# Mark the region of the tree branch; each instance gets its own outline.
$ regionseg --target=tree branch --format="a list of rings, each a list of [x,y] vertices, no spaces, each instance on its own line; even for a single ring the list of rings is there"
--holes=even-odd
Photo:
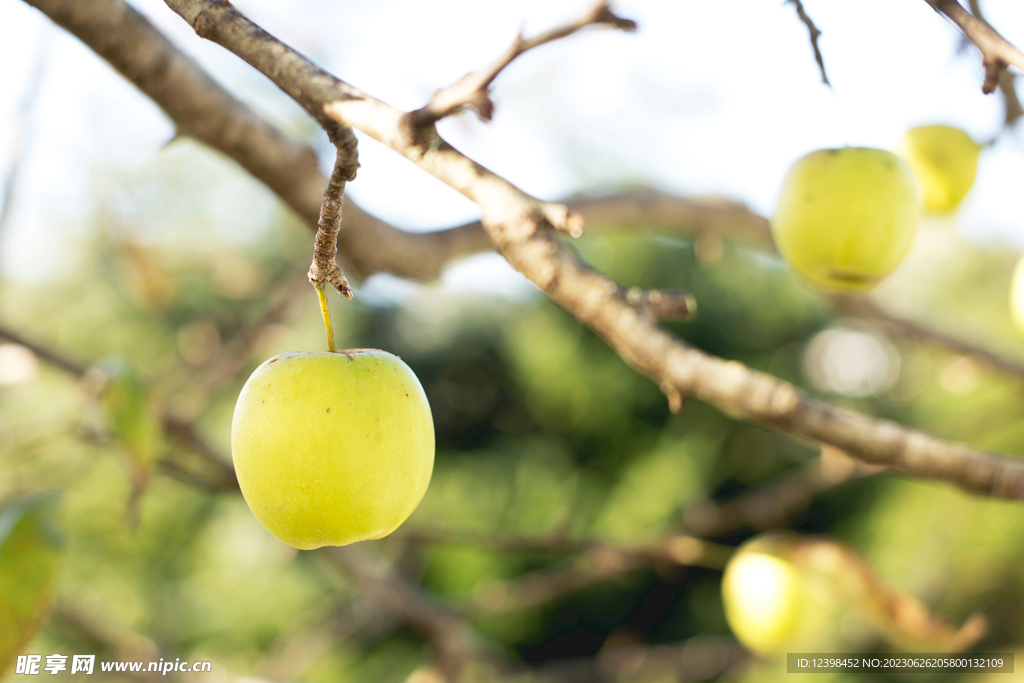
[[[723,199],[693,199],[674,196],[651,189],[644,190],[570,199],[566,203],[571,211],[580,215],[589,228],[639,225],[666,229],[693,237],[708,231],[719,231],[771,250],[773,244],[768,219],[759,215],[742,203]]]
[[[419,526],[397,532],[398,537],[412,542],[451,545],[469,545],[499,552],[531,554],[567,554],[595,553],[605,558],[616,558],[622,561],[662,562],[722,569],[732,552],[732,548],[687,535],[679,534],[670,535],[652,543],[634,546],[619,545],[598,539],[573,539],[561,534],[537,536],[508,535],[450,528]]]
[[[999,88],[1004,100],[1004,126],[1008,128],[1013,127],[1018,119],[1024,115],[1024,111],[1016,91],[1014,74],[1004,69],[999,75]],[[979,0],[969,0],[970,13],[977,19],[987,23],[982,13]]]
[[[570,563],[548,569],[541,569],[507,581],[498,581],[481,586],[474,596],[474,602],[484,614],[493,614],[525,610],[545,604],[592,585],[614,579],[641,568],[653,566],[692,566],[723,570],[734,549],[683,534],[670,535],[643,546],[626,547],[594,539],[572,540],[560,538],[534,538],[493,536],[448,530],[415,530],[406,537],[437,543],[464,543],[504,552],[569,554],[574,557]]]
[[[823,83],[827,85],[831,86],[827,76],[821,52],[818,43],[818,39],[821,33],[805,10],[801,0],[787,0],[794,5],[800,19],[808,29],[810,42],[812,46],[816,61],[819,67]]]
[[[505,553],[570,555],[575,558],[568,564],[536,571],[508,581],[498,581],[483,585],[474,595],[474,603],[485,615],[525,610],[545,604],[595,584],[613,579],[640,568],[652,566],[697,566],[720,570],[725,566],[734,549],[684,534],[672,534],[645,545],[623,546],[596,539],[571,539],[561,535],[534,537],[495,534],[446,528],[429,528],[419,527],[398,532],[398,537],[410,542],[450,545],[467,545]]]
[[[489,94],[489,86],[501,71],[517,57],[529,50],[573,34],[588,26],[603,25],[627,31],[636,31],[636,22],[619,17],[613,13],[608,5],[608,0],[599,0],[576,21],[528,39],[518,35],[510,47],[490,65],[476,72],[468,73],[455,83],[435,93],[427,105],[408,114],[410,123],[414,128],[432,124],[466,106],[472,106],[483,120],[492,120],[494,105]]]
[[[1017,121],[1024,115],[1024,107],[1021,102],[1016,89],[1016,75],[1006,70],[1000,72],[999,83],[999,88],[1004,100],[1004,125],[1008,128],[1015,126]]]
[[[720,503],[710,500],[701,501],[689,507],[684,518],[683,531],[700,537],[711,538],[727,535],[747,528],[764,531],[788,526],[792,516],[804,510],[816,495],[845,483],[883,470],[851,459],[841,452],[828,448],[822,448],[822,455],[774,483]]]
[[[859,297],[837,296],[835,300],[840,311],[864,319],[874,321],[891,332],[901,336],[939,344],[951,350],[977,359],[1001,372],[1024,379],[1024,364],[931,327],[884,311],[870,299]]]
[[[1010,64],[1024,71],[1024,55],[1017,48],[1002,37],[997,31],[981,18],[971,14],[956,0],[925,0],[935,11],[944,15],[958,27],[962,32],[981,52],[985,74],[982,90],[986,94],[993,93],[1000,83],[1000,75]]]
[[[247,19],[232,6],[205,0],[164,0],[202,36],[224,46],[270,78],[317,119],[356,128],[379,140],[482,206],[482,222],[498,251],[517,269],[546,292],[553,301],[604,338],[628,364],[655,380],[664,391],[692,396],[748,418],[818,442],[829,444],[869,463],[888,466],[922,478],[943,480],[975,493],[1014,499],[1024,498],[1024,463],[960,444],[952,443],[904,426],[831,405],[809,397],[788,384],[736,362],[714,357],[690,346],[650,320],[624,297],[616,283],[582,263],[574,251],[556,241],[549,228],[564,229],[576,217],[566,210],[562,221],[540,202],[455,150],[432,129],[411,131],[404,114],[327,73]]]

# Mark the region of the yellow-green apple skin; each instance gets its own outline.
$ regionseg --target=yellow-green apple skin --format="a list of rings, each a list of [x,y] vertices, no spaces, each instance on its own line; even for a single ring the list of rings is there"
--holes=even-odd
[[[1018,332],[1024,337],[1024,256],[1018,262],[1013,275],[1011,287],[1010,300],[1011,317]]]
[[[831,577],[795,563],[792,557],[798,541],[793,535],[767,534],[752,538],[737,549],[727,565],[722,578],[722,597],[727,622],[739,642],[750,651],[768,659],[789,652],[831,651],[837,643],[838,592]]]
[[[298,549],[312,549],[328,545],[338,546],[388,535],[407,519],[422,499],[431,478],[435,446],[433,423],[428,400],[414,372],[396,356],[380,350],[356,350],[331,353],[284,353],[271,358],[256,369],[241,391],[232,420],[232,455],[240,487],[252,512],[273,535]]]
[[[794,568],[782,559],[766,554],[750,552],[738,554],[729,564],[723,576],[722,590],[726,618],[736,638],[751,651],[766,656],[782,651],[800,632],[803,619],[800,607],[806,599],[802,591],[800,577]]]
[[[977,170],[980,148],[967,133],[958,128],[942,125],[931,125],[912,128],[904,134],[899,149],[900,154],[906,160],[918,182],[921,195],[921,207],[924,212],[938,215],[947,214],[956,210],[973,185]]]
[[[783,183],[775,213],[771,221],[771,230],[777,248],[795,271],[815,286],[828,291],[868,291],[897,267],[909,251],[915,235],[918,218],[917,198],[913,180],[907,167],[892,153],[878,149],[849,147],[814,151],[798,160],[790,169]]]

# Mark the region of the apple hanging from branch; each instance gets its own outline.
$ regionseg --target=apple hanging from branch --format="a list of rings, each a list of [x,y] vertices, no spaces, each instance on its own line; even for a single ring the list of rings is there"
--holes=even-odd
[[[267,360],[254,371],[240,393],[232,419],[232,455],[241,491],[252,512],[271,533],[298,549],[313,549],[328,545],[339,546],[389,535],[411,515],[424,495],[431,478],[435,448],[433,422],[428,400],[414,372],[396,356],[377,349],[336,350],[326,290],[328,283],[350,300],[353,293],[336,259],[336,243],[341,221],[345,184],[356,176],[356,141],[350,129],[337,128],[330,135],[339,150],[321,209],[309,278],[318,296],[329,352],[284,353]]]

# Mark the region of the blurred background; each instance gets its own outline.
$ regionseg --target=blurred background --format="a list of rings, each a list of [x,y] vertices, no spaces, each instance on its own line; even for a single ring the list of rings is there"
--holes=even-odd
[[[422,635],[389,617],[322,554],[295,551],[265,532],[238,494],[221,490],[234,400],[251,370],[275,352],[324,349],[317,297],[305,281],[312,235],[267,189],[219,154],[174,134],[166,115],[88,49],[19,0],[0,2],[0,172],[5,190],[0,227],[0,327],[27,343],[0,342],[0,502],[47,491],[61,494],[53,522],[62,538],[53,609],[23,653],[97,654],[102,658],[211,660],[213,672],[179,679],[432,683],[432,654]],[[601,573],[546,593],[522,590],[577,565],[563,553],[517,552],[425,533],[440,529],[643,545],[678,531],[704,532],[732,547],[765,527],[827,534],[860,552],[889,585],[918,597],[953,625],[980,611],[991,624],[978,652],[1011,652],[1024,643],[1024,518],[1015,504],[970,496],[946,485],[868,473],[821,460],[817,447],[735,419],[693,399],[672,415],[661,392],[492,253],[451,265],[437,283],[412,283],[383,273],[355,283],[354,302],[331,301],[339,347],[378,347],[399,355],[417,372],[430,401],[438,436],[434,480],[403,535],[361,545],[469,616],[481,636],[522,666],[513,681],[613,681],[768,680],[786,675],[743,654],[724,621],[719,571],[659,563]],[[724,3],[618,2],[615,10],[639,22],[638,33],[589,31],[523,55],[494,82],[495,120],[486,125],[467,112],[439,123],[441,134],[469,156],[544,200],[651,188],[688,197],[729,197],[766,216],[791,162],[815,148],[848,145],[892,148],[910,125],[954,124],[984,143],[976,186],[957,215],[923,221],[911,256],[873,297],[890,310],[1019,362],[1024,351],[1007,309],[1011,274],[1024,240],[1024,153],[1018,131],[1004,130],[1002,97],[982,95],[979,55],[923,1],[803,2],[818,26],[831,88],[823,84],[804,27],[791,6],[772,0]],[[601,229],[576,242],[583,258],[627,286],[688,289],[698,299],[700,316],[668,327],[694,345],[776,375],[828,400],[987,449],[1024,453],[1022,378],[937,344],[898,335],[869,318],[854,318],[798,281],[771,250],[721,235],[692,240],[662,226],[631,224]],[[245,1],[240,10],[338,76],[399,108],[416,109],[437,89],[495,58],[522,28],[528,36],[576,16],[581,2]],[[347,197],[378,217],[411,231],[446,228],[479,218],[477,207],[375,142],[360,136],[360,172]],[[288,134],[314,145],[327,172],[334,157],[325,137],[299,108],[233,55],[199,38],[159,1],[131,3],[231,91]],[[789,509],[727,526],[708,521],[708,511],[763,490],[777,508],[783,485],[810,492]],[[1024,5],[1007,0],[987,0],[985,15],[1010,41],[1024,45]],[[179,451],[181,427],[208,443],[210,459]],[[904,680],[899,675],[820,674],[820,680]],[[982,680],[981,675],[929,675],[929,680]]]

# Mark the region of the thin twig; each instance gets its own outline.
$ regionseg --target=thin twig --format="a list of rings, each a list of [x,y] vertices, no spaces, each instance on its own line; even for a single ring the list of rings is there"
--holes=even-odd
[[[398,537],[404,540],[421,543],[467,545],[504,553],[566,555],[574,558],[568,564],[536,571],[509,581],[499,581],[483,585],[475,592],[474,601],[478,609],[487,614],[524,610],[544,604],[594,584],[606,581],[644,567],[663,565],[695,566],[722,570],[733,552],[732,548],[684,534],[672,534],[643,545],[627,546],[593,538],[573,539],[559,534],[538,537],[507,535],[447,528],[414,527],[399,532]]]
[[[474,604],[485,614],[505,613],[538,607],[593,585],[616,579],[636,570],[653,566],[673,566],[702,567],[722,571],[733,552],[733,548],[709,542],[689,535],[678,534],[664,537],[646,545],[634,547],[616,545],[592,539],[568,543],[553,542],[547,552],[562,552],[560,548],[573,548],[572,559],[568,564],[535,571],[511,580],[494,582],[480,586],[474,596]],[[491,540],[480,538],[476,543],[495,550],[529,548],[530,552],[545,551],[544,539],[537,539],[530,543],[523,539],[502,539],[498,537]],[[448,531],[449,536],[454,542],[454,534]]]
[[[827,85],[831,86],[828,78],[826,72],[818,42],[821,32],[816,26],[811,18],[806,12],[801,0],[787,0],[795,6],[798,16],[808,29],[810,42],[812,46],[816,61],[819,67],[823,83]]]
[[[1024,113],[1015,85],[1016,78],[1014,74],[1004,68],[999,76],[999,88],[1004,100],[1004,127],[1012,128]],[[980,0],[969,0],[970,11],[976,19],[987,23],[982,13]]]
[[[427,105],[408,114],[409,121],[414,128],[431,124],[466,106],[472,106],[482,120],[492,120],[494,105],[489,94],[489,86],[502,70],[508,66],[514,59],[529,50],[573,34],[588,26],[603,25],[626,31],[636,31],[636,22],[616,16],[608,5],[608,0],[599,0],[579,18],[568,24],[527,39],[518,35],[509,48],[493,62],[479,71],[468,73],[455,83],[435,93]]]
[[[356,139],[349,128],[343,128],[333,136],[332,142],[337,146],[336,161],[321,206],[317,232],[315,237],[314,256],[308,274],[308,279],[313,286],[321,290],[326,285],[331,285],[343,296],[352,299],[352,291],[342,269],[336,262],[337,239],[342,223],[342,209],[346,183],[354,179],[358,165],[356,149]]]
[[[216,478],[215,484],[222,490],[237,490],[239,485],[233,466],[222,459],[217,450],[197,433],[193,424],[173,418],[165,418],[164,425],[165,432],[176,440],[183,446],[200,456],[202,460],[213,467]]]
[[[881,470],[856,461],[833,449],[823,449],[822,455],[773,483],[723,502],[704,500],[690,506],[684,518],[683,531],[700,537],[715,538],[749,528],[759,532],[788,526],[793,516],[805,509],[817,495],[851,481],[876,473]]]
[[[951,350],[976,359],[1005,374],[1024,378],[1024,363],[1004,356],[955,336],[903,317],[885,311],[870,299],[859,297],[838,296],[834,299],[839,310],[846,314],[878,323],[892,333],[904,337],[938,344]]]
[[[1000,91],[1004,99],[1004,127],[1009,128],[1014,127],[1024,114],[1024,106],[1021,102],[1016,88],[1017,76],[1009,71],[1005,70],[1000,74],[999,81],[999,85]]]
[[[54,351],[36,342],[32,341],[18,333],[0,324],[0,339],[25,347],[47,363],[79,379],[86,374],[88,368],[80,363]]]
[[[1018,49],[999,34],[995,29],[982,19],[971,14],[956,0],[925,0],[935,11],[944,15],[958,27],[962,32],[981,52],[985,76],[982,89],[985,94],[993,93],[1000,83],[1000,75],[1010,64],[1024,71],[1024,55]]]
[[[408,541],[436,544],[470,545],[500,552],[531,554],[557,554],[572,555],[591,552],[600,554],[605,558],[616,557],[624,560],[661,561],[722,569],[733,549],[691,536],[682,534],[669,535],[652,543],[631,546],[590,538],[570,538],[561,533],[545,536],[526,536],[436,527],[414,526],[396,533],[397,537]]]

